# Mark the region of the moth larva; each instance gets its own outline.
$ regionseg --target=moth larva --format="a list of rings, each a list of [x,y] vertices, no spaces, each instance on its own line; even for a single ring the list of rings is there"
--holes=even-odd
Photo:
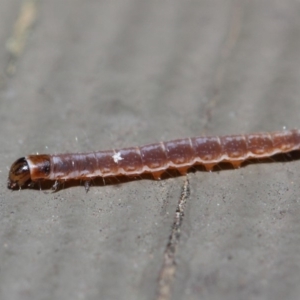
[[[86,189],[90,188],[88,183],[95,177],[128,176],[134,176],[149,173],[153,175],[154,179],[158,179],[168,169],[176,169],[183,175],[187,173],[189,168],[196,165],[203,165],[208,172],[217,164],[223,162],[230,162],[236,169],[245,160],[253,158],[267,158],[279,153],[284,153],[300,149],[300,130],[286,130],[281,132],[259,133],[253,134],[187,138],[135,147],[113,150],[85,153],[77,153],[50,155],[45,154],[39,155],[29,155],[14,162],[10,169],[7,186],[11,189],[20,188],[26,184],[43,180],[51,180],[56,182],[53,187],[57,187],[56,183],[73,179],[86,181]]]

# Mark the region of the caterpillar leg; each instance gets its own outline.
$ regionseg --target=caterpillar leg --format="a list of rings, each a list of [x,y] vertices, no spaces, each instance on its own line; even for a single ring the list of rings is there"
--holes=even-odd
[[[91,181],[90,180],[86,180],[85,182],[84,180],[84,185],[86,193],[89,191],[91,185]]]
[[[52,187],[52,191],[55,192],[58,190],[61,185],[61,182],[57,180],[56,180],[53,186]]]

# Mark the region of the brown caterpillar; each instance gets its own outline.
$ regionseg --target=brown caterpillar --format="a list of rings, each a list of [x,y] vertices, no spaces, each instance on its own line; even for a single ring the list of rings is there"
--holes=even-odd
[[[261,133],[242,135],[232,135],[209,137],[199,137],[180,139],[137,147],[133,147],[116,150],[101,151],[97,152],[49,155],[45,154],[39,155],[31,155],[18,159],[10,168],[7,186],[11,189],[20,188],[26,184],[47,180],[55,181],[53,188],[57,188],[59,182],[70,180],[84,180],[86,189],[89,189],[90,181],[95,177],[128,176],[134,176],[149,173],[156,179],[160,179],[161,174],[170,169],[176,169],[184,176],[190,167],[203,164],[207,171],[211,171],[216,164],[223,162],[229,162],[237,169],[244,160],[255,158],[267,158],[279,153],[284,153],[300,149],[300,130],[286,130],[281,132]]]

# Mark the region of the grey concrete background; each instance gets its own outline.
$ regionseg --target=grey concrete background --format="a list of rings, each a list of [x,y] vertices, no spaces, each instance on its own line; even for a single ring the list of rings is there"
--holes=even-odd
[[[157,1],[135,0],[95,1],[65,0],[38,1],[0,0],[0,153],[0,299],[278,299],[300,299],[300,161],[252,164],[238,170],[226,170],[211,173],[199,172],[188,174],[191,192],[187,202],[175,259],[175,273],[170,295],[160,298],[158,281],[177,205],[185,177],[178,177],[160,181],[143,180],[92,188],[87,195],[81,185],[52,194],[35,190],[9,191],[6,186],[8,168],[14,160],[26,154],[102,150],[205,134],[224,134],[279,130],[283,128],[299,128],[300,98],[300,1],[246,0]]]

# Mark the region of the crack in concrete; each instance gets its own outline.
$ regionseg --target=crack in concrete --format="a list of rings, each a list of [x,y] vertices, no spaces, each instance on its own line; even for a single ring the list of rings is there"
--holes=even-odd
[[[9,58],[8,64],[6,68],[6,73],[9,75],[13,75],[16,70],[16,64],[18,59],[24,51],[25,45],[28,39],[28,36],[36,20],[38,11],[38,4],[39,0],[25,0],[21,7],[19,15],[14,25],[13,33],[6,43],[6,47],[10,55],[10,60]]]
[[[232,17],[229,26],[227,35],[222,48],[220,52],[220,62],[219,62],[215,72],[212,84],[212,95],[209,99],[205,106],[205,119],[203,127],[206,132],[208,125],[211,120],[213,115],[213,111],[217,104],[220,99],[221,92],[222,86],[223,88],[227,68],[228,62],[230,58],[240,36],[241,29],[242,25],[243,13],[243,3],[239,0],[233,0]]]
[[[190,191],[189,181],[187,177],[186,178],[182,190],[180,199],[179,199],[175,214],[170,236],[164,253],[164,257],[158,280],[158,285],[157,300],[167,300],[171,299],[171,290],[176,270],[176,254],[181,235],[181,228],[183,220],[186,204],[189,197]]]

